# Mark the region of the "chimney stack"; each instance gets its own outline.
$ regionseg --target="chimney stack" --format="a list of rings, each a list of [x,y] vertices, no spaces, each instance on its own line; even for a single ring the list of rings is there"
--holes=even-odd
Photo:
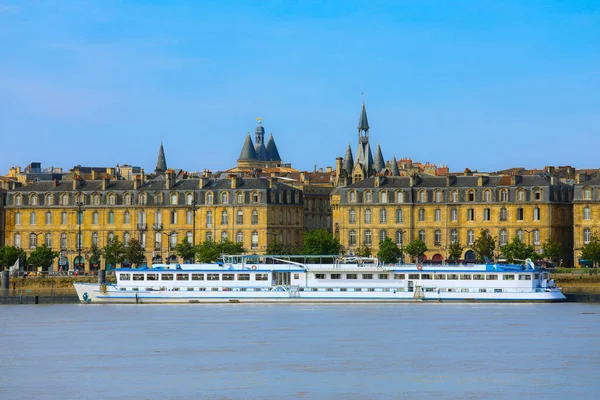
[[[110,175],[106,174],[104,174],[102,178],[102,189],[103,191],[107,189],[107,188],[110,184]]]
[[[174,170],[170,169],[167,169],[165,172],[165,181],[166,189],[168,190],[172,188],[174,186],[175,182],[175,174]]]

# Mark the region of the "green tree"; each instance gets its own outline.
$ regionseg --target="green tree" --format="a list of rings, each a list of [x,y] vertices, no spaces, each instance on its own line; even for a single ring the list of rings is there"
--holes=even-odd
[[[44,244],[38,247],[33,251],[29,254],[28,262],[35,267],[41,267],[46,271],[52,266],[54,259],[58,257],[58,253],[53,251]]]
[[[304,232],[304,254],[309,255],[339,255],[342,247],[337,238],[331,233],[324,229],[322,230],[315,230]]]
[[[556,262],[559,258],[562,251],[562,244],[556,241],[552,240],[552,238],[548,238],[542,245],[543,253],[543,257],[549,261]]]
[[[273,240],[267,247],[266,253],[270,255],[289,255],[300,254],[301,250],[293,246],[276,243]]]
[[[112,237],[114,238],[109,239],[106,245],[102,250],[102,254],[107,264],[110,264],[113,268],[124,261],[125,257],[125,249],[123,243],[116,237]]]
[[[595,232],[591,237],[589,242],[583,246],[581,256],[584,259],[592,262],[594,266],[597,266],[600,261],[600,240]]]
[[[20,261],[20,265],[25,267],[27,258],[24,250],[20,248],[12,246],[5,246],[0,248],[0,267],[9,268],[14,265],[18,258]]]
[[[191,261],[193,261],[196,250],[188,240],[184,237],[180,243],[175,246],[175,248],[176,254],[180,257],[184,259],[184,262]]]
[[[97,245],[93,244],[91,247],[90,252],[91,250],[90,263],[91,265],[95,265],[99,267],[101,261],[102,251]]]
[[[502,254],[506,257],[507,261],[511,263],[515,260],[524,260],[528,258],[535,259],[536,257],[535,249],[531,246],[529,246],[522,242],[519,237],[513,237],[511,242],[501,247]]]
[[[455,261],[461,259],[462,254],[464,247],[457,241],[455,241],[450,244],[448,248],[448,259],[451,260]]]
[[[371,257],[372,253],[372,251],[370,247],[364,244],[357,248],[355,254],[359,257]]]
[[[474,242],[471,249],[475,252],[478,262],[483,262],[485,259],[485,257],[492,259],[494,254],[494,251],[496,244],[495,238],[492,237],[488,229],[482,229],[478,238]]]
[[[413,257],[413,259],[418,259],[422,257],[428,249],[426,245],[422,240],[416,239],[411,242],[403,247],[403,251],[407,254]]]
[[[196,257],[199,262],[204,263],[217,262],[223,254],[228,255],[233,255],[246,253],[242,245],[242,244],[229,241],[225,241],[217,243],[210,241],[205,241],[196,247]]]
[[[401,250],[391,238],[387,237],[379,243],[379,250],[377,254],[378,259],[385,263],[394,263],[398,262],[398,260],[401,254]]]
[[[136,238],[130,240],[128,245],[124,247],[123,254],[124,260],[126,260],[131,264],[135,264],[136,268],[142,265],[146,262],[145,251],[141,244]]]

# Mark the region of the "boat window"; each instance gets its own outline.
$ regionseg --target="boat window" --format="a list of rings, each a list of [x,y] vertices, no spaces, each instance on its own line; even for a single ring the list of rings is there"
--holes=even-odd
[[[370,292],[374,292],[376,290],[373,288],[368,288],[369,293]]]
[[[408,279],[420,279],[420,275],[418,274],[409,274],[408,277]]]
[[[207,280],[211,281],[215,281],[219,280],[219,274],[211,273],[213,274],[207,274]]]
[[[146,280],[150,281],[150,280],[154,281],[158,280],[158,274],[154,273],[148,273],[146,276]]]
[[[447,291],[450,292],[456,292],[456,289],[454,288],[448,288]]]
[[[356,292],[360,292],[363,290],[360,288],[355,288],[354,291]]]
[[[173,274],[161,274],[161,280],[168,281],[172,281],[173,279]]]
[[[206,291],[206,288],[202,287],[198,288],[199,291]]]
[[[362,274],[362,279],[366,279],[368,280],[373,279],[373,274]]]
[[[446,275],[444,274],[434,274],[434,279],[439,280],[444,280],[446,279]]]
[[[219,288],[213,287],[212,289],[211,287],[211,291],[219,291]]]
[[[470,280],[472,279],[471,274],[460,274],[460,279],[463,280]]]
[[[378,279],[383,280],[389,279],[389,274],[378,274]]]
[[[177,287],[175,287],[170,290],[174,291],[179,291],[179,288]]]
[[[193,287],[189,287],[188,286],[187,291],[194,291],[194,288]]]
[[[325,274],[321,273],[317,273],[316,275],[315,273],[315,279],[325,279]]]
[[[345,292],[347,291],[347,288],[340,288],[340,291]]]
[[[250,274],[238,274],[237,279],[239,281],[249,281],[250,279]]]
[[[394,274],[394,279],[397,280],[404,280],[405,278],[405,274]]]
[[[483,293],[487,292],[487,289],[483,288],[484,289],[479,289],[479,292]]]
[[[318,288],[313,288],[310,290],[314,292],[318,291]]]
[[[125,281],[127,281],[131,279],[130,274],[120,274],[119,276],[120,280]]]
[[[504,274],[503,276],[503,280],[514,280],[515,278],[513,274]]]
[[[473,280],[485,280],[485,275],[483,274],[473,274]]]
[[[494,289],[494,292],[497,293],[501,293],[502,291],[502,289]]]
[[[447,279],[450,280],[458,280],[458,274],[447,274]]]
[[[139,281],[144,280],[144,274],[133,274],[133,280],[135,281]]]
[[[299,279],[299,274],[297,273],[294,274],[294,279]]]
[[[469,291],[469,289],[467,288],[463,288],[462,287],[461,292],[466,293],[470,292]]]
[[[424,280],[430,280],[432,279],[432,275],[430,274],[421,274],[421,279]]]
[[[222,280],[227,281],[233,281],[234,279],[234,274],[223,274],[222,276]]]
[[[531,275],[529,274],[520,274],[519,276],[519,280],[531,280]]]
[[[334,279],[338,280],[336,279],[341,279],[341,274],[337,274],[337,273],[335,274],[331,274],[331,277],[329,277],[333,280]]]
[[[124,287],[121,287],[120,289],[121,291],[125,291],[128,289]]]
[[[268,279],[268,274],[264,273],[265,274],[258,273],[260,274],[255,274],[255,280],[258,281],[267,281]]]
[[[346,279],[353,279],[353,280],[357,279],[357,274],[346,274]]]
[[[534,274],[534,279],[537,279],[535,280],[539,279],[539,274],[537,273]]]
[[[494,274],[489,274],[486,279],[489,280],[498,280],[498,275]]]
[[[139,288],[138,287],[134,287],[130,289],[133,291],[139,291]]]
[[[204,274],[200,273],[193,273],[192,276],[192,280],[204,280]]]
[[[180,281],[189,280],[189,274],[183,274],[179,273],[177,274],[176,275],[176,280]]]

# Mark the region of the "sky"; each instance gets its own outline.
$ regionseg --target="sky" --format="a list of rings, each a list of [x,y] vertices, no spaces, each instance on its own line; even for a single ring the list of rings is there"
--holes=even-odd
[[[494,171],[512,167],[541,168],[548,165],[569,165],[579,168],[599,168],[600,139],[600,1],[555,0],[459,1],[440,0],[386,1],[200,1],[168,0],[162,1],[0,0],[0,174],[6,174],[11,166],[25,166],[33,161],[67,170],[78,164],[89,166],[135,165],[153,171],[162,138],[169,167],[193,171],[226,169],[235,166],[247,132],[253,133],[259,117],[268,134],[272,132],[283,160],[301,171],[335,165],[335,158],[343,156],[349,141],[355,154],[361,101],[366,103],[373,149],[379,142],[385,159],[409,157],[413,160],[448,165],[451,171]]]

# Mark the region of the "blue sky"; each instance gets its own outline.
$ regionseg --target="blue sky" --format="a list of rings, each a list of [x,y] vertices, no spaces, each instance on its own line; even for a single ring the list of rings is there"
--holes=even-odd
[[[570,165],[580,168],[599,167],[600,127],[600,1],[449,1],[445,0],[320,2],[314,1],[69,1],[0,1],[0,173],[6,173],[9,167],[36,161],[69,169],[74,165],[109,166],[128,163],[153,170],[162,137],[169,167],[196,171],[208,168],[216,171],[234,166],[247,132],[254,132],[257,116],[274,136],[282,158],[303,171],[334,164],[336,156],[342,156],[349,141],[356,152],[356,131],[363,91],[368,112],[373,146],[380,142],[385,158],[402,157],[448,165],[453,172],[469,168],[487,172],[517,166],[542,168],[546,165]]]

